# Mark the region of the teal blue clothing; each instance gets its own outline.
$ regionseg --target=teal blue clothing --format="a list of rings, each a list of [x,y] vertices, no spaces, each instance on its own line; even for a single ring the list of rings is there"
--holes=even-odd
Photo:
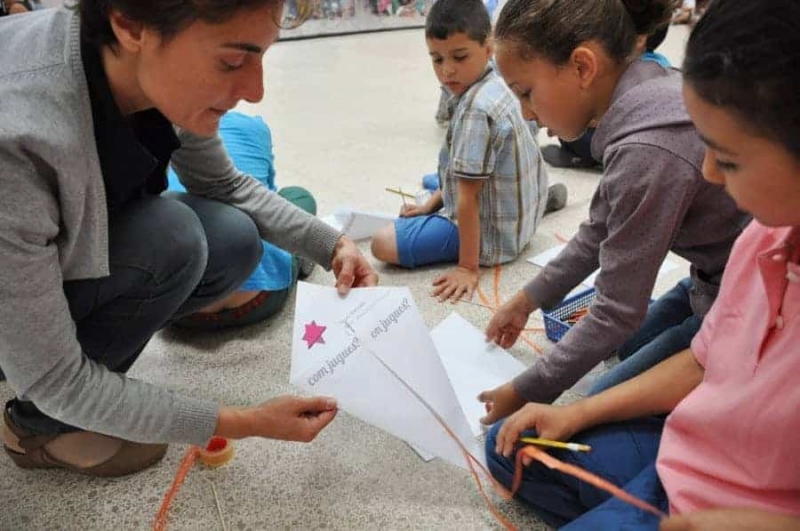
[[[669,60],[664,55],[654,51],[649,51],[642,54],[642,59],[644,60],[656,62],[665,68],[671,68],[671,64]]]
[[[238,170],[255,178],[271,190],[276,192],[274,161],[271,133],[268,126],[261,118],[231,111],[224,115],[220,122],[219,132],[225,147],[234,164]],[[260,263],[240,288],[241,291],[279,291],[287,288],[293,283],[292,266],[292,256],[282,249],[268,242],[262,241],[263,255]],[[169,184],[168,189],[172,191],[186,192],[171,168],[168,176]]]

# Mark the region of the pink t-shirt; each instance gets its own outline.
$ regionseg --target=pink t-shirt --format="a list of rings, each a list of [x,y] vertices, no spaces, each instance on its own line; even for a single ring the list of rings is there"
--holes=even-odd
[[[737,240],[723,278],[720,294],[691,346],[697,361],[706,368],[702,383],[678,405],[666,421],[656,468],[669,498],[672,513],[684,513],[716,507],[744,507],[800,515],[800,265],[800,227],[769,229],[754,221]]]

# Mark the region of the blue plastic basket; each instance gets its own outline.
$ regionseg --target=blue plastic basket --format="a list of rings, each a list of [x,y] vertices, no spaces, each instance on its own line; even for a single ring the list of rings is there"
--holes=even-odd
[[[572,325],[568,324],[565,320],[577,311],[586,308],[590,307],[597,295],[594,287],[577,294],[563,301],[555,307],[547,311],[542,310],[546,334],[547,338],[556,343],[568,332]]]

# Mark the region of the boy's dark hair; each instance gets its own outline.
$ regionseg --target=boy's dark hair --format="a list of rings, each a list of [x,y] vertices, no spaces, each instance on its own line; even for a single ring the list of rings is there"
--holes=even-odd
[[[637,36],[645,34],[649,35],[668,21],[679,0],[509,0],[502,10],[495,29],[495,41],[514,44],[523,58],[543,57],[557,65],[566,63],[575,49],[583,42],[595,40],[601,44],[612,59],[621,64],[630,57],[635,48]]]
[[[457,33],[464,33],[472,40],[481,44],[485,44],[491,32],[491,22],[485,6],[481,0],[437,0],[430,10],[426,20],[425,35],[428,39],[444,40]]]
[[[652,33],[648,37],[646,40],[645,48],[647,52],[654,52],[664,41],[668,32],[669,24],[664,24],[662,27],[658,28]]]
[[[739,117],[742,124],[756,134],[781,144],[794,156],[800,160],[800,38],[800,2],[793,0],[754,1],[750,0],[714,0],[696,25],[689,39],[683,66],[684,80],[701,98],[710,103],[725,108]]]
[[[271,6],[281,10],[284,0],[173,0],[169,1],[157,0],[77,0],[77,8],[80,15],[83,38],[99,46],[115,45],[117,41],[110,24],[109,15],[112,9],[117,11],[132,20],[154,29],[163,37],[170,38],[194,22],[200,20],[211,23],[221,23],[231,18],[241,10],[254,9]],[[297,0],[298,12],[304,12],[303,5],[310,4],[312,0]]]

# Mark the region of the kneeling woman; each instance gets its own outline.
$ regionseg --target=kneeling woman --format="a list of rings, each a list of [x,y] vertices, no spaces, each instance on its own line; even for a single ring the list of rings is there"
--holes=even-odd
[[[234,438],[256,436],[309,441],[334,418],[336,405],[333,399],[282,397],[251,408],[231,408],[172,392],[125,376],[156,330],[225,298],[240,286],[260,260],[262,238],[335,271],[340,291],[376,283],[378,277],[351,241],[234,168],[217,135],[220,118],[240,100],[257,101],[263,97],[262,55],[278,36],[281,0],[224,1],[80,0],[76,9],[47,10],[0,21],[0,39],[5,49],[0,61],[2,120],[0,127],[0,327],[0,364],[16,397],[4,408],[4,450],[22,467],[61,467],[98,475],[119,475],[143,469],[162,458],[168,442],[203,444],[214,434]],[[165,197],[167,165],[174,167],[188,193],[177,197]]]

